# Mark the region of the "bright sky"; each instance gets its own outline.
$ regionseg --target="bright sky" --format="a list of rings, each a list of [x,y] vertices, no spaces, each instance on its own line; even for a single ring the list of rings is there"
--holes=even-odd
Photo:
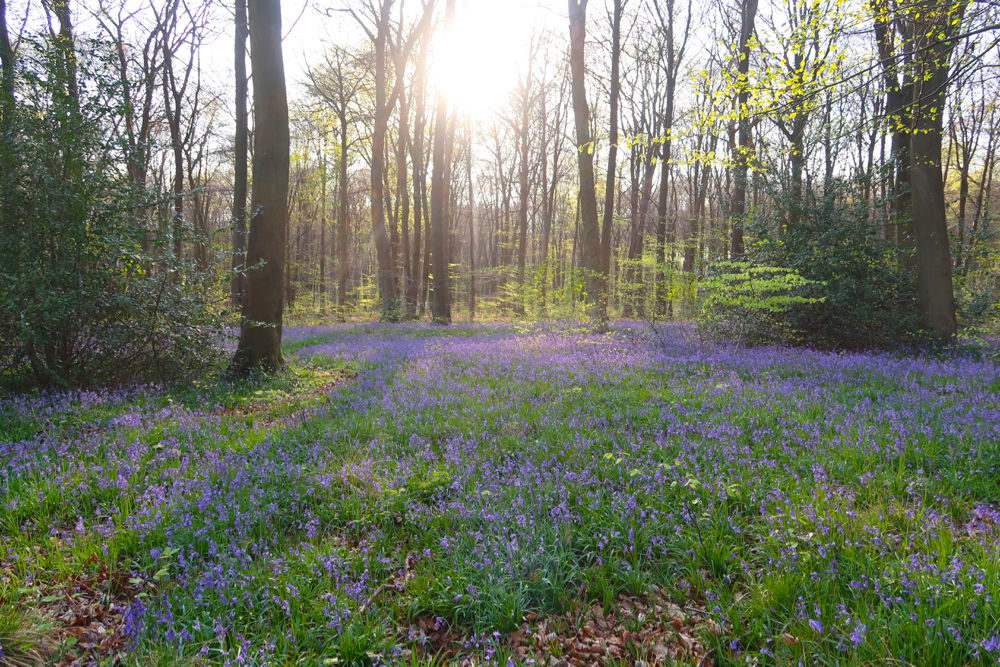
[[[509,92],[516,86],[519,72],[525,72],[532,36],[546,32],[561,39],[568,31],[565,0],[457,0],[455,25],[448,35],[436,34],[432,43],[430,78],[432,87],[442,87],[462,114],[469,114],[476,120],[484,120],[508,99]],[[325,49],[332,43],[347,45],[363,43],[367,38],[347,13],[324,14],[319,8],[347,7],[352,0],[282,0],[285,66],[290,99],[302,98],[308,65],[321,61]],[[203,46],[202,63],[205,78],[224,90],[233,77],[231,8],[220,7],[212,31]],[[40,13],[32,0],[9,0],[8,5],[11,27],[14,31],[27,10],[32,9],[32,18],[40,21]],[[100,0],[78,0],[75,6],[77,29],[83,31],[96,30],[96,24],[89,14]],[[420,0],[397,0],[413,10],[419,10]],[[141,6],[140,0],[125,0],[127,6]],[[107,5],[114,8],[119,0],[107,0]],[[442,16],[445,0],[438,0]]]
[[[525,72],[533,35],[563,28],[563,22],[554,8],[555,0],[508,0],[501,2],[490,0],[467,0],[459,4],[453,29],[436,40],[431,67],[431,85],[442,88],[461,113],[470,115],[477,120],[482,120],[506,101],[508,94],[517,84],[519,74]]]
[[[519,71],[525,69],[531,37],[539,29],[567,32],[564,0],[457,0],[455,25],[449,34],[434,36],[430,75],[433,87],[442,86],[460,111],[482,120],[506,100],[508,92],[516,85]],[[319,61],[325,45],[332,43],[355,44],[365,38],[346,13],[328,17],[317,11],[316,6],[337,6],[336,0],[283,0],[283,26],[288,36],[285,41],[286,71],[292,97],[300,90],[308,65]],[[417,8],[417,2],[410,0],[407,4]]]

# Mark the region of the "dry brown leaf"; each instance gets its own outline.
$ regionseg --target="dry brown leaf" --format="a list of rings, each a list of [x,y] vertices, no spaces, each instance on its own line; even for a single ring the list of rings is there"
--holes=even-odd
[[[798,644],[800,640],[792,634],[788,633],[783,633],[780,637],[785,644],[789,646],[794,646]]]

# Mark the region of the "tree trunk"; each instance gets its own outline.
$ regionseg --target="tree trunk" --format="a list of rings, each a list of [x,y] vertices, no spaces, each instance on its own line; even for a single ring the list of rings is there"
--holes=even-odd
[[[891,136],[890,158],[893,168],[890,178],[890,226],[894,226],[897,244],[908,251],[914,249],[912,221],[909,215],[911,204],[909,179],[911,159],[908,135],[909,109],[913,94],[913,78],[909,68],[909,56],[906,52],[913,45],[906,39],[901,47],[897,48],[891,14],[886,0],[873,0],[871,6],[875,15],[874,31],[886,94],[886,116]],[[902,259],[904,265],[912,268],[916,261],[912,253],[904,254]]]
[[[375,42],[375,117],[372,138],[371,171],[370,179],[371,195],[371,213],[377,261],[378,285],[381,302],[382,318],[392,323],[399,320],[399,308],[392,256],[391,240],[386,225],[384,202],[385,152],[385,141],[391,109],[387,102],[386,86],[387,82],[386,65],[390,12],[394,0],[382,0]]]
[[[731,222],[731,243],[730,252],[732,257],[738,259],[745,255],[744,234],[744,224],[747,211],[747,191],[750,156],[753,147],[750,121],[746,107],[749,100],[750,88],[747,80],[750,64],[750,41],[753,34],[758,4],[757,0],[742,0],[741,11],[741,25],[738,49],[737,70],[739,78],[739,89],[737,95],[737,125],[738,139],[733,158],[735,166],[733,176],[734,186],[730,212]]]
[[[248,113],[247,106],[248,86],[246,66],[247,15],[246,0],[236,0],[234,57],[235,71],[235,121],[234,176],[232,211],[233,225],[232,243],[233,249],[232,265],[231,298],[234,305],[241,305],[246,287],[246,205],[248,185],[247,165],[248,161]]]
[[[579,266],[584,274],[588,314],[597,330],[603,330],[607,327],[606,291],[606,275],[601,274],[601,235],[598,221],[593,158],[593,144],[589,125],[590,121],[585,82],[586,11],[588,0],[569,0],[571,86],[576,136],[578,170],[580,182],[580,195]]]
[[[915,41],[915,58],[919,66],[915,75],[911,111],[913,118],[910,140],[910,184],[912,188],[912,217],[917,249],[918,302],[924,325],[940,340],[950,340],[956,334],[956,316],[942,167],[943,118],[949,80],[949,62],[954,42],[943,38],[947,32],[955,33],[954,26],[960,24],[965,7],[964,2],[943,10],[930,2],[918,3],[918,18],[914,31],[919,36]]]
[[[526,264],[528,235],[528,202],[530,195],[529,170],[529,132],[531,105],[532,72],[530,62],[527,75],[521,87],[522,96],[520,125],[518,129],[519,155],[519,203],[518,216],[517,295],[514,300],[513,307],[516,315],[525,315],[525,307]]]
[[[396,157],[397,163],[397,196],[399,204],[400,248],[400,254],[402,258],[402,278],[403,282],[401,291],[405,302],[403,316],[409,318],[409,303],[405,296],[410,293],[411,287],[415,282],[411,264],[410,231],[409,221],[410,213],[410,195],[407,176],[407,155],[409,140],[409,103],[406,95],[401,93],[399,98],[398,140]]]
[[[0,131],[4,128],[9,121],[14,102],[15,65],[14,54],[10,40],[7,26],[6,5],[6,0],[0,0]]]
[[[349,143],[348,126],[345,109],[339,115],[340,150],[338,166],[338,193],[339,197],[337,219],[338,279],[338,316],[342,319],[346,318],[347,292],[347,286],[350,273],[350,240],[349,217],[350,196],[348,174],[348,157]]]
[[[411,244],[410,270],[412,279],[405,287],[405,314],[407,318],[415,318],[417,314],[417,304],[423,282],[422,254],[424,250],[423,245],[423,213],[426,207],[426,178],[424,148],[426,113],[427,38],[422,40],[416,62],[412,97],[414,101],[414,125],[410,143],[410,152],[413,186],[413,232]]]
[[[431,208],[433,284],[432,319],[436,324],[451,324],[451,309],[449,275],[448,233],[445,208],[448,202],[448,186],[446,182],[446,172],[448,168],[446,161],[446,144],[448,140],[448,100],[443,91],[438,94],[433,151],[433,160]],[[446,25],[450,26],[453,20],[455,8],[455,0],[448,0],[446,7]]]
[[[248,271],[240,339],[232,366],[234,372],[244,374],[255,368],[276,372],[284,367],[281,349],[283,303],[282,290],[289,176],[289,122],[281,44],[280,0],[249,0],[249,32],[254,83],[254,137],[253,176],[247,255]]]
[[[319,270],[318,291],[320,295],[320,316],[326,315],[327,299],[327,286],[326,279],[327,267],[326,263],[327,257],[327,209],[328,205],[327,194],[328,177],[326,155],[326,139],[325,135],[321,137],[320,150],[321,191],[320,202],[320,217]]]
[[[602,275],[608,276],[610,272],[611,244],[613,221],[615,210],[615,183],[617,168],[617,158],[619,135],[620,62],[621,36],[621,25],[624,0],[614,0],[612,24],[610,99],[609,155],[605,189],[605,206],[603,214],[601,237],[601,252],[600,263]]]
[[[467,125],[469,141],[469,146],[466,156],[466,174],[468,183],[469,229],[470,286],[469,297],[470,321],[475,321],[476,305],[476,259],[475,226],[475,203],[473,185],[472,159],[473,135],[472,129],[473,124],[470,118]]]

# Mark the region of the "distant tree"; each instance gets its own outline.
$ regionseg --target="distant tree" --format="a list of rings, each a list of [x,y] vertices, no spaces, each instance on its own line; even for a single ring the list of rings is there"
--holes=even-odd
[[[352,133],[352,127],[360,122],[360,113],[357,107],[362,88],[371,73],[370,60],[358,56],[342,47],[334,46],[326,56],[324,63],[308,72],[310,93],[329,106],[337,121],[337,176],[338,192],[336,242],[338,262],[337,291],[338,314],[344,318],[347,302],[347,290],[350,273],[350,192],[349,167],[353,150],[358,138],[356,133]]]
[[[193,5],[185,0],[168,0],[160,9],[156,2],[149,4],[156,16],[156,29],[160,34],[162,73],[160,80],[163,98],[163,109],[169,137],[173,170],[172,178],[173,210],[170,234],[174,255],[181,257],[184,245],[185,227],[185,150],[191,143],[195,128],[201,89],[199,60],[201,43],[205,34],[208,4]]]
[[[516,94],[518,98],[519,117],[514,129],[518,145],[518,192],[517,271],[518,294],[513,305],[515,313],[524,316],[524,291],[526,280],[526,264],[528,240],[528,218],[531,193],[529,153],[532,121],[532,114],[534,110],[535,86],[533,75],[533,64],[538,51],[529,54],[527,73],[520,77]]]
[[[239,344],[232,365],[234,373],[244,374],[255,368],[271,371],[281,370],[284,366],[281,348],[283,304],[283,283],[289,177],[289,119],[281,45],[280,0],[249,0],[249,33],[253,76],[254,142],[252,186],[247,253],[248,273]]]
[[[388,321],[397,321],[400,316],[399,302],[396,277],[392,259],[392,246],[387,226],[385,204],[385,149],[388,124],[399,91],[394,88],[391,94],[387,92],[388,82],[388,57],[391,47],[391,10],[396,0],[368,0],[365,6],[374,25],[373,29],[353,10],[348,10],[367,33],[373,44],[375,53],[375,104],[371,148],[370,189],[371,213],[377,262],[378,286],[381,303],[382,318]]]

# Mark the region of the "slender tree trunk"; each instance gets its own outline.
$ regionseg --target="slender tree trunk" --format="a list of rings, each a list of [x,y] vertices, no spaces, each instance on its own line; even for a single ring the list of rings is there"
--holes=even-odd
[[[807,116],[802,113],[792,120],[793,127],[790,135],[791,153],[789,157],[790,163],[790,200],[787,225],[788,230],[794,230],[800,225],[803,203],[803,176],[805,165],[805,140],[806,120]]]
[[[338,290],[337,294],[338,316],[342,319],[346,318],[347,295],[347,287],[350,274],[350,238],[349,215],[350,198],[348,170],[349,132],[345,109],[339,116],[339,126],[340,148],[338,166],[338,189],[337,234],[338,266]]]
[[[669,316],[670,308],[669,286],[672,278],[673,268],[667,261],[666,249],[669,241],[668,232],[668,218],[670,218],[669,199],[671,182],[670,145],[665,142],[663,146],[664,156],[660,166],[660,177],[658,191],[658,214],[656,230],[656,265],[659,273],[656,277],[656,314],[661,317]]]
[[[473,185],[472,156],[473,138],[473,123],[470,117],[467,125],[469,140],[469,146],[466,156],[466,173],[468,185],[469,225],[469,246],[470,278],[469,299],[470,321],[475,321],[476,305],[476,266],[475,203]]]
[[[528,207],[530,194],[529,171],[529,128],[530,122],[532,86],[532,72],[530,63],[527,76],[522,86],[521,117],[518,132],[519,154],[519,198],[518,221],[517,282],[518,293],[513,302],[514,312],[518,315],[524,315],[525,309],[526,262],[528,238]]]
[[[910,251],[914,248],[912,221],[909,215],[911,204],[911,187],[909,182],[911,158],[908,134],[909,108],[913,94],[913,77],[911,72],[908,51],[912,46],[910,39],[903,39],[903,44],[897,47],[892,16],[887,0],[872,0],[871,8],[875,16],[874,30],[885,89],[886,103],[885,108],[888,127],[891,137],[890,158],[894,167],[889,186],[890,202],[889,225],[895,227],[895,239],[901,248]],[[902,259],[904,266],[914,268],[916,260],[915,255],[911,252],[904,253]]]
[[[246,66],[246,44],[248,33],[246,0],[236,0],[234,56],[235,74],[235,121],[234,180],[232,209],[233,227],[232,244],[233,248],[232,265],[231,298],[234,305],[241,305],[246,287],[246,205],[248,185],[248,112],[247,108],[248,84]]]
[[[163,18],[165,37],[162,41],[163,69],[162,84],[165,117],[169,134],[174,166],[173,185],[173,213],[171,230],[173,251],[176,258],[180,258],[183,252],[184,212],[184,171],[183,156],[184,142],[181,130],[181,101],[182,90],[178,90],[173,65],[174,54],[169,39],[165,36],[170,34],[167,23],[175,24],[177,20],[178,2],[169,2]]]
[[[320,217],[319,270],[318,291],[320,295],[320,315],[325,317],[327,305],[327,233],[327,210],[328,206],[327,191],[328,180],[327,163],[326,136],[321,136],[320,151],[321,192],[320,201]]]
[[[14,102],[15,67],[15,58],[8,31],[6,9],[6,0],[0,0],[0,131],[2,131],[9,122]]]
[[[398,139],[396,159],[397,175],[397,196],[399,204],[399,220],[401,237],[400,254],[403,262],[402,271],[403,286],[401,291],[404,296],[404,317],[409,317],[409,306],[405,295],[410,294],[411,286],[415,284],[415,278],[412,272],[411,257],[409,216],[410,218],[410,195],[407,176],[407,154],[409,142],[409,102],[405,94],[401,93],[399,99]]]
[[[274,372],[284,367],[281,346],[283,306],[282,291],[289,177],[289,135],[288,112],[281,45],[281,17],[279,0],[249,0],[249,32],[254,83],[254,121],[253,190],[251,198],[247,258],[249,268],[240,339],[232,367],[234,372],[245,374],[255,367]]]
[[[612,24],[610,103],[609,155],[605,189],[605,204],[602,221],[600,266],[602,275],[609,276],[610,272],[613,221],[615,210],[615,201],[619,131],[620,65],[621,35],[621,24],[624,4],[624,0],[614,0]]]
[[[405,313],[407,318],[415,318],[417,314],[417,302],[421,293],[424,276],[422,267],[424,211],[426,207],[426,178],[424,148],[424,137],[426,126],[426,103],[427,37],[421,42],[416,60],[412,98],[414,102],[414,124],[409,145],[411,162],[413,195],[413,232],[411,246],[410,271],[412,279],[405,287]]]

